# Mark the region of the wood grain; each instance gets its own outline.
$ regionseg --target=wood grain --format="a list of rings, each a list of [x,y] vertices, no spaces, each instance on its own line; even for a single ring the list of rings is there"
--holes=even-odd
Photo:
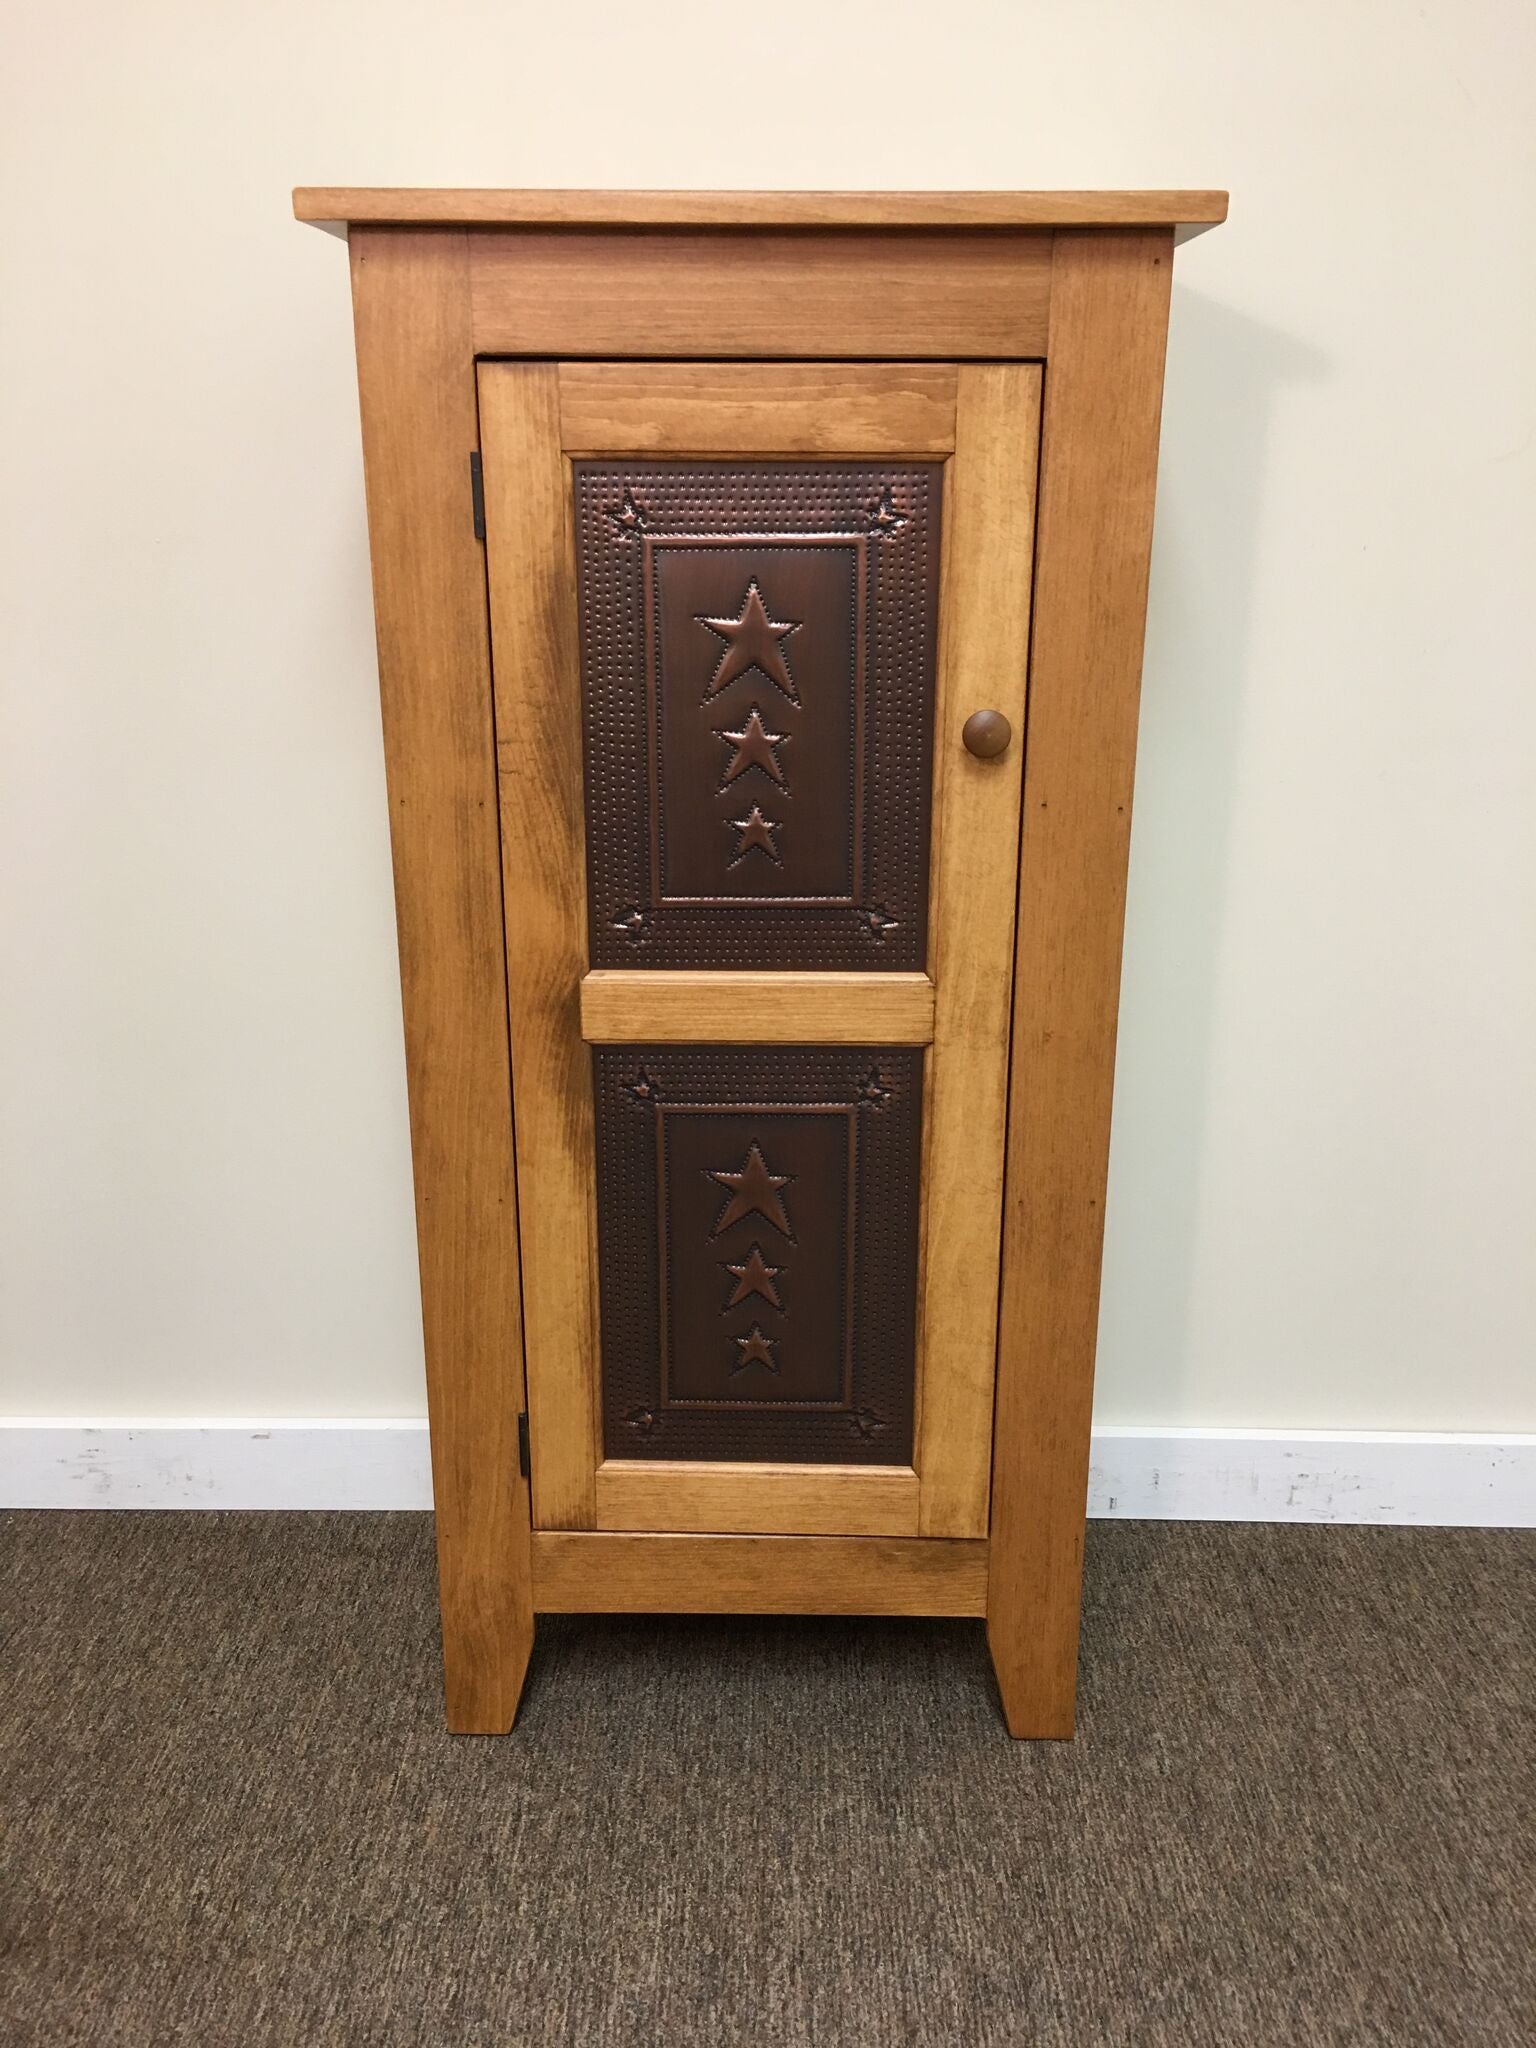
[[[292,196],[297,219],[329,227],[368,222],[525,227],[955,228],[1150,225],[1210,226],[1226,219],[1228,194],[1214,190],[887,192],[621,191],[394,188],[300,188]]]
[[[956,372],[948,365],[785,364],[768,380],[752,364],[658,363],[564,363],[560,369],[561,435],[567,453],[608,455],[663,451],[670,456],[936,455],[954,447]]]
[[[924,1045],[934,1034],[935,985],[925,973],[647,970],[604,969],[588,972],[581,981],[581,1032],[589,1042],[610,1044],[661,1041],[709,1044],[817,1044]]]
[[[844,357],[953,359],[1041,355],[1047,331],[1051,240],[1047,232],[735,233],[718,230],[641,234],[592,228],[580,233],[536,229],[470,234],[476,350],[481,354],[568,357]]]
[[[593,1527],[599,1364],[593,1117],[590,1060],[581,1039],[578,990],[587,959],[581,735],[568,468],[560,451],[555,366],[523,363],[481,365],[480,400],[505,889],[506,970],[510,1017],[535,1520],[541,1528]]]
[[[541,1612],[833,1614],[978,1616],[986,1609],[987,1542],[953,1542],[915,1538],[765,1536],[558,1532],[533,1535],[535,1608]]]
[[[1073,1725],[1084,1519],[1124,899],[1172,247],[1168,231],[1058,236],[1043,431],[1040,524],[1025,782],[1009,1112],[988,1615],[989,1641],[1009,1727],[1015,1735],[1068,1737]]]
[[[959,1538],[987,1532],[1008,1055],[1041,387],[1038,365],[966,365],[959,372],[957,447],[947,480],[930,919],[930,966],[938,994],[929,1064],[923,1176],[923,1241],[918,1354],[920,1403],[916,1462],[922,1479],[921,1533]],[[961,740],[966,717],[983,706],[1003,713],[1020,738],[996,759],[975,759]]]
[[[489,657],[482,561],[465,514],[466,457],[477,436],[465,242],[462,235],[359,231],[351,241],[351,263],[407,1059],[448,1722],[457,1732],[505,1732],[515,1714],[532,1640],[528,1489],[518,1474],[516,1423],[523,1401],[516,1196],[514,1192]]]
[[[613,1460],[600,1464],[597,1474],[597,1527],[609,1531],[639,1530],[708,1533],[770,1533],[808,1535],[916,1535],[918,1531],[918,1479],[912,1468]]]

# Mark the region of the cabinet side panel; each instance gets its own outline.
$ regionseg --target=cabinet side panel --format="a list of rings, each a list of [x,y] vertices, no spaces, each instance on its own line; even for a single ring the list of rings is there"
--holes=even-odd
[[[1045,393],[1033,653],[1029,690],[1004,1210],[1004,1239],[988,1599],[989,1640],[1009,1727],[1015,1735],[1070,1736],[1073,1724],[1087,1468],[1126,870],[1172,248],[1170,231],[1062,232],[1056,238]]]
[[[355,230],[350,246],[405,1029],[449,1725],[460,1732],[505,1732],[514,1716],[532,1639],[528,1493],[517,1463],[517,1417],[522,1405],[522,1352],[490,674],[483,567],[468,515],[467,458],[477,436],[465,238],[460,234]]]

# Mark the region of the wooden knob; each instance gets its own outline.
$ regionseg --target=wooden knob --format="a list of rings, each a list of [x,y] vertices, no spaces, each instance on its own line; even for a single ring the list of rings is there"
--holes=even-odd
[[[1004,714],[995,710],[987,709],[973,712],[965,722],[962,732],[963,743],[973,756],[982,759],[994,758],[1003,754],[1011,743],[1012,731],[1010,722]]]

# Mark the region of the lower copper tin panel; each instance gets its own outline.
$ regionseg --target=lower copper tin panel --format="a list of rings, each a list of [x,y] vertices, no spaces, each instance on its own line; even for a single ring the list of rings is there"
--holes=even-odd
[[[909,1465],[912,1449],[923,1054],[918,1049],[633,1046],[594,1049],[605,1456],[611,1458]]]

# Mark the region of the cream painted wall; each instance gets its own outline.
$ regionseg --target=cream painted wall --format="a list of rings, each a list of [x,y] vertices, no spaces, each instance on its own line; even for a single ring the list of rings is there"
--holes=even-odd
[[[1510,1430],[1535,1428],[1536,668],[1532,648],[1536,32],[1526,0],[1031,5],[783,0],[753,16],[688,0],[617,6],[67,0],[10,14],[3,77],[3,592],[0,1412],[86,1416],[412,1415],[423,1405],[403,1078],[345,264],[339,244],[288,219],[292,183],[913,186],[1231,186],[1233,221],[1183,251],[1177,272],[1132,878],[1098,1407],[1107,1422]]]

